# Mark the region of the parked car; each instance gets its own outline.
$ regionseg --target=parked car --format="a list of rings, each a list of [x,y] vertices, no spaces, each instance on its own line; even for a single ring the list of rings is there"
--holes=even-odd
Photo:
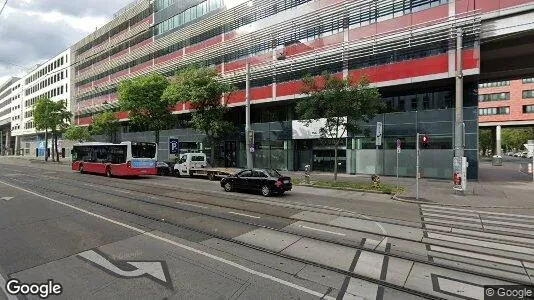
[[[521,157],[521,152],[516,152],[516,154],[515,152],[513,156],[516,157]]]
[[[528,153],[529,152],[525,151],[521,153],[520,157],[527,158],[528,157]]]
[[[172,170],[168,163],[160,161],[156,162],[157,175],[163,176],[167,176],[171,174],[172,174]]]
[[[505,155],[509,156],[513,156],[514,154],[514,152],[510,151],[508,152],[506,152]]]
[[[262,195],[266,197],[276,194],[282,195],[286,191],[290,191],[292,188],[291,178],[283,176],[277,171],[272,169],[246,169],[221,179],[221,185],[227,193],[228,192],[236,190],[261,192]]]

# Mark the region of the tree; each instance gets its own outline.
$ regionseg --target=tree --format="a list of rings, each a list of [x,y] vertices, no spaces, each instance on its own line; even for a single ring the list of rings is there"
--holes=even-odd
[[[93,116],[93,121],[91,131],[92,134],[97,135],[108,135],[110,142],[113,142],[114,136],[120,127],[120,123],[119,122],[112,111],[107,111],[100,114]]]
[[[487,129],[480,129],[479,132],[479,146],[482,151],[483,155],[486,155],[488,149],[493,149],[493,144],[494,144],[492,135],[491,130]]]
[[[66,130],[63,136],[66,140],[77,141],[79,142],[92,141],[92,137],[88,127],[71,125]]]
[[[166,77],[160,74],[153,73],[127,80],[121,82],[118,89],[119,97],[119,105],[122,110],[129,112],[129,117],[132,124],[151,131],[155,131],[155,142],[159,143],[159,132],[168,128],[173,124],[174,120],[172,113],[172,109],[175,103],[161,97],[169,83]]]
[[[512,149],[519,150],[523,149],[525,143],[529,140],[534,139],[534,128],[530,127],[525,128],[502,128],[502,147],[505,149]]]
[[[52,128],[53,124],[52,117],[52,111],[54,106],[52,101],[47,98],[42,98],[37,101],[34,107],[34,123],[36,130],[40,131],[45,130],[45,161],[48,161],[48,155],[49,157],[48,148],[48,130]]]
[[[370,81],[364,76],[356,81],[351,78],[343,79],[327,73],[323,73],[318,79],[307,75],[303,80],[304,85],[302,92],[308,96],[296,103],[296,111],[307,127],[313,122],[323,122],[321,128],[319,129],[321,137],[334,140],[334,180],[337,180],[338,164],[338,148],[343,139],[343,137],[348,131],[354,134],[363,133],[360,124],[363,122],[369,122],[383,107],[380,94],[377,88],[369,87]]]
[[[36,130],[45,130],[45,161],[48,161],[48,131],[50,130],[54,142],[53,147],[53,152],[55,152],[57,160],[59,163],[58,140],[58,135],[66,129],[71,117],[71,113],[66,109],[66,105],[64,101],[59,101],[55,102],[47,98],[41,98],[36,102],[34,109],[34,121]],[[54,155],[52,157],[54,161]]]
[[[190,125],[195,129],[204,133],[206,137],[205,142],[211,145],[211,156],[212,162],[214,162],[215,150],[218,140],[229,132],[234,130],[233,124],[223,118],[228,110],[228,108],[221,100],[223,96],[232,90],[232,86],[221,81],[215,68],[189,66],[177,71],[170,84],[165,91],[162,97],[166,103],[183,103],[190,102],[192,108]]]

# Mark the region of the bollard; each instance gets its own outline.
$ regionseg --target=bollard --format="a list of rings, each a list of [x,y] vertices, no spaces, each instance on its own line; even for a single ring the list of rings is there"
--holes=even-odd
[[[312,166],[308,165],[305,165],[305,182],[306,184],[310,184],[310,167]]]

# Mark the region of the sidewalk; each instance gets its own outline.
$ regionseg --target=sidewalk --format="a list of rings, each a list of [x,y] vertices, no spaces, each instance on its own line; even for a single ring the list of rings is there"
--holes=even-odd
[[[505,163],[501,166],[493,166],[489,163],[481,161],[479,165],[479,181],[467,181],[467,191],[462,195],[453,190],[452,180],[420,179],[419,184],[419,203],[437,204],[441,205],[480,208],[494,208],[517,210],[525,209],[533,210],[529,213],[534,213],[534,183],[531,175],[520,173],[518,163]],[[395,200],[404,201],[416,201],[416,178],[405,178],[399,178],[399,185],[405,188],[405,192],[399,195]],[[360,175],[338,174],[338,181],[359,182],[371,183],[371,175]],[[311,180],[333,180],[333,173],[311,172]],[[380,176],[381,182],[396,186],[396,177]],[[284,172],[294,178],[304,178],[304,172]]]
[[[28,161],[32,163],[39,163],[46,164],[44,163],[53,164],[70,165],[71,161],[70,157],[60,158],[60,162],[53,162],[51,156],[48,161],[46,163],[43,157],[27,156],[17,156],[11,155],[9,156],[0,156],[0,162],[3,160],[21,160]]]

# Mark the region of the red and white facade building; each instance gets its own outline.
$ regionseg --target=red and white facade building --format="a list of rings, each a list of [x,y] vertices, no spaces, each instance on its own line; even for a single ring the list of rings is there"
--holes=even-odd
[[[301,96],[302,78],[305,74],[318,75],[325,70],[342,77],[365,75],[379,88],[389,109],[388,113],[376,117],[384,123],[384,144],[378,157],[369,157],[375,150],[366,137],[349,133],[341,155],[344,168],[350,173],[390,173],[389,146],[398,138],[404,139],[407,149],[414,148],[415,131],[429,133],[436,151],[447,161],[452,150],[453,122],[450,117],[454,103],[454,94],[456,31],[462,29],[463,48],[462,53],[467,136],[466,155],[470,162],[469,177],[477,177],[478,127],[477,89],[479,80],[484,79],[484,46],[495,37],[505,37],[518,32],[530,32],[533,0],[502,0],[486,1],[464,0],[258,0],[251,1],[239,0],[157,0],[153,2],[146,0],[132,3],[107,24],[71,47],[74,55],[73,109],[77,125],[90,125],[93,114],[112,108],[120,120],[127,121],[128,114],[117,109],[117,86],[120,81],[153,72],[172,76],[177,68],[194,63],[216,67],[225,81],[235,85],[239,90],[226,99],[228,106],[233,107],[230,113],[238,126],[244,124],[245,84],[245,63],[250,62],[252,118],[257,133],[255,159],[258,166],[297,170],[309,162],[317,169],[332,169],[331,146],[306,134],[295,135],[298,118],[293,112],[294,104]],[[220,149],[225,156],[234,155],[225,164],[242,165],[246,145],[242,134],[229,139]],[[451,163],[440,166],[427,166],[429,177],[450,178]],[[178,136],[185,142],[198,142],[192,134],[177,128],[168,135]],[[177,121],[189,112],[190,105],[182,104],[175,106]],[[379,171],[368,164],[370,160],[383,162]],[[405,176],[414,172],[407,162]],[[499,70],[492,70],[491,76],[499,76]],[[517,25],[512,28],[505,26],[511,22]]]

